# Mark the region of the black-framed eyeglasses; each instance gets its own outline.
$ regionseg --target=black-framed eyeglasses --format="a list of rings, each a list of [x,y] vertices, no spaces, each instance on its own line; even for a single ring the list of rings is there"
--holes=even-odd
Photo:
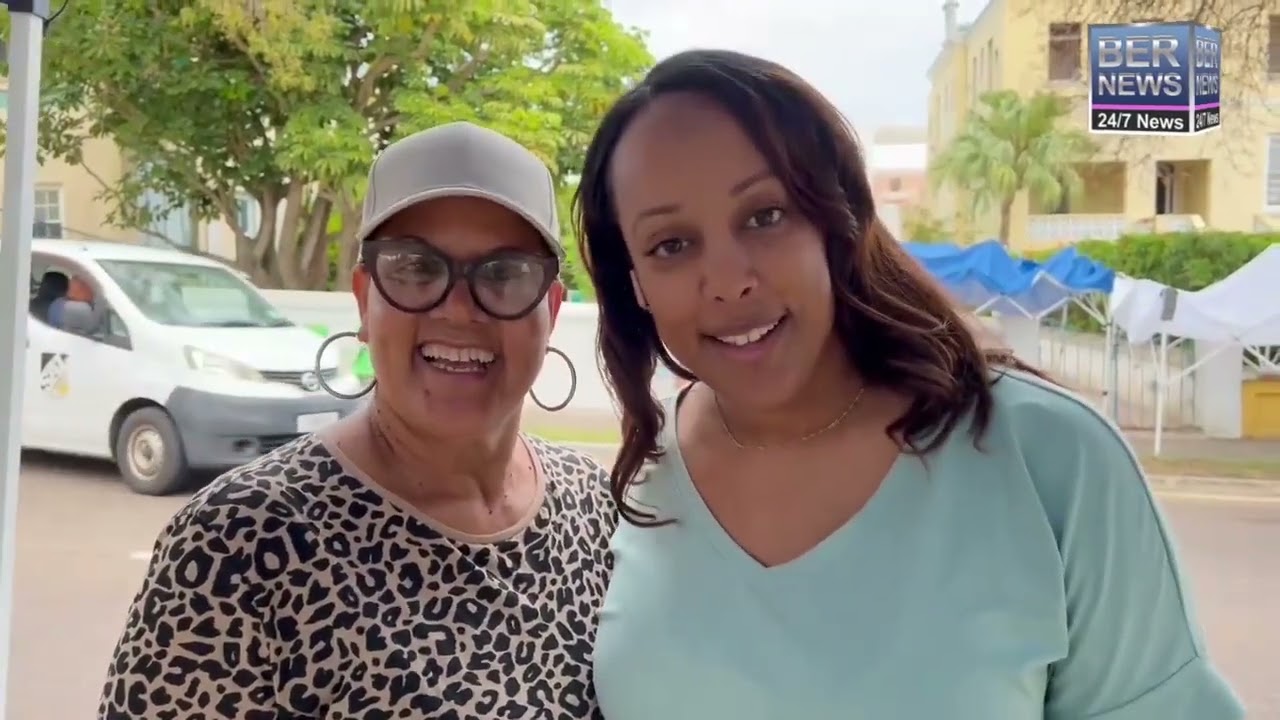
[[[472,299],[483,312],[498,320],[514,320],[528,315],[542,300],[559,273],[559,260],[556,256],[513,250],[499,250],[470,261],[459,261],[441,252],[424,239],[411,235],[367,240],[362,250],[361,262],[384,299],[395,308],[405,313],[426,313],[442,304],[460,279],[465,281]]]

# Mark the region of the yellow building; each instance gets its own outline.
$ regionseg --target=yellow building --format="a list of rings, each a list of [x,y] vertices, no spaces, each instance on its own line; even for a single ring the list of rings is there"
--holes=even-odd
[[[35,224],[32,235],[37,238],[97,238],[119,241],[133,240],[137,233],[110,226],[108,206],[96,198],[103,189],[102,182],[113,183],[119,179],[125,167],[123,158],[118,148],[110,141],[96,139],[86,142],[84,149],[84,164],[72,166],[58,160],[49,160],[38,167],[34,200]],[[7,112],[8,84],[6,79],[0,77],[0,114]],[[4,178],[0,172],[0,196],[3,192]]]
[[[96,138],[84,141],[82,162],[75,166],[56,159],[49,159],[39,165],[36,178],[33,237],[51,239],[96,239],[121,242],[164,243],[234,257],[234,236],[226,222],[198,222],[187,213],[175,212],[153,223],[149,231],[121,228],[111,224],[109,202],[100,198],[103,188],[117,184],[129,167],[128,160],[118,146],[108,139]],[[254,226],[259,215],[255,204],[246,197],[239,201],[240,222],[246,227]],[[0,121],[7,112],[8,81],[0,76]],[[155,207],[162,207],[160,197],[144,197],[143,201],[156,203]],[[4,174],[0,171],[0,198],[3,194]]]
[[[1053,247],[1086,239],[1114,239],[1123,233],[1147,230],[1171,231],[1207,228],[1235,231],[1269,230],[1280,215],[1280,112],[1280,84],[1280,51],[1268,58],[1267,49],[1280,47],[1280,14],[1271,17],[1269,26],[1255,28],[1247,43],[1231,40],[1250,31],[1235,28],[1224,29],[1222,128],[1205,135],[1184,137],[1094,135],[1100,150],[1079,168],[1085,186],[1080,198],[1052,208],[1033,207],[1023,192],[1013,206],[1010,243],[1016,250]],[[1077,0],[991,0],[973,22],[963,26],[957,21],[957,0],[947,0],[943,14],[947,39],[930,69],[928,145],[931,160],[960,132],[971,109],[985,91],[1008,89],[1027,97],[1041,90],[1060,93],[1075,100],[1070,122],[1087,132],[1088,67],[1087,28],[1089,22],[1172,20],[1179,18],[1104,18]],[[934,214],[949,224],[962,242],[995,237],[999,220],[993,210],[970,216],[971,199],[961,190],[945,186],[933,195]],[[1233,48],[1247,46],[1248,59],[1232,54]],[[1237,93],[1224,89],[1235,81]]]

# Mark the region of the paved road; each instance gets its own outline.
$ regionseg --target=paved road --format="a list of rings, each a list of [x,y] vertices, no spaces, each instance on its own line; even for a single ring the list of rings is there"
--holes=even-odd
[[[23,468],[9,716],[12,720],[84,720],[93,716],[105,664],[119,632],[124,614],[141,578],[153,538],[184,498],[147,498],[130,494],[100,465],[29,456]],[[1280,720],[1280,571],[1280,503],[1165,498],[1165,504],[1181,543],[1212,653],[1249,704],[1251,720]]]

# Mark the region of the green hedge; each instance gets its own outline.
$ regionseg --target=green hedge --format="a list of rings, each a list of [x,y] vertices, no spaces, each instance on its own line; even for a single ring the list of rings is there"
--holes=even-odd
[[[1272,244],[1280,244],[1280,234],[1205,232],[1126,235],[1115,241],[1088,240],[1074,245],[1080,253],[1121,273],[1137,278],[1145,278],[1183,290],[1196,291],[1221,280],[1251,260]],[[1056,253],[1058,249],[1025,254],[1029,259],[1044,261]]]
[[[1074,245],[1080,253],[1120,273],[1136,278],[1145,278],[1183,290],[1192,291],[1199,290],[1225,278],[1251,260],[1272,244],[1280,244],[1280,234],[1265,234],[1217,232],[1126,235],[1115,241],[1089,240]],[[1097,322],[1073,306],[1068,315],[1068,328],[1089,331],[1102,331]],[[1059,248],[1024,254],[1026,258],[1042,262],[1056,253]]]

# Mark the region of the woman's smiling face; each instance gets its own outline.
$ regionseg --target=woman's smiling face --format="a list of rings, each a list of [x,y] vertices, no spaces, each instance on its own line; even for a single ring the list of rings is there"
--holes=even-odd
[[[799,393],[833,339],[834,311],[830,279],[821,231],[800,213],[761,152],[727,111],[699,95],[676,93],[653,100],[624,132],[612,158],[609,175],[615,210],[633,265],[633,281],[639,301],[651,314],[663,343],[680,363],[737,404],[773,406]]]
[[[362,265],[354,272],[354,288],[367,341],[370,347],[382,400],[424,432],[446,437],[475,437],[518,414],[541,368],[562,295],[558,282],[528,314],[509,320],[499,320],[479,308],[465,280],[458,280],[441,304],[425,312],[404,312],[390,303]],[[518,215],[494,203],[474,198],[443,198],[408,207],[389,219],[378,235],[386,238],[419,238],[456,262],[472,261],[498,251],[514,251],[536,256],[549,252],[536,230]],[[482,368],[449,367],[449,357],[486,360]],[[390,288],[398,282],[392,262],[382,271]]]

